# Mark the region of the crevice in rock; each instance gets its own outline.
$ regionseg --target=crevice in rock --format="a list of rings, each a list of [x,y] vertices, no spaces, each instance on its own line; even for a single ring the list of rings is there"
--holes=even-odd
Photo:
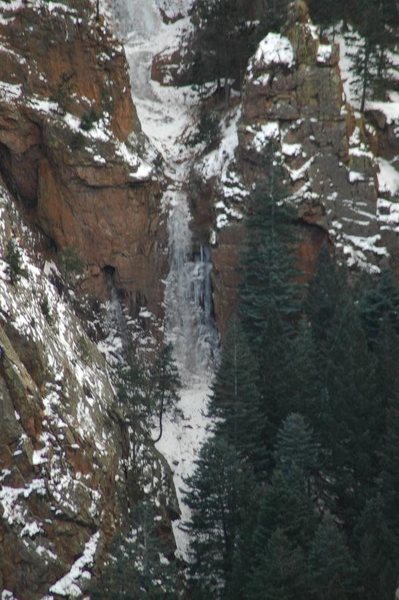
[[[7,188],[14,198],[22,204],[25,209],[31,210],[35,210],[37,206],[38,174],[38,165],[42,152],[40,146],[34,146],[30,148],[23,154],[15,154],[4,144],[0,143],[0,173],[3,178]]]

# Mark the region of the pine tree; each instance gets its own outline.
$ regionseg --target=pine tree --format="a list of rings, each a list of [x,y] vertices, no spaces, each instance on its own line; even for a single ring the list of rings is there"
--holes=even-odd
[[[289,541],[303,548],[308,547],[315,528],[315,518],[313,506],[306,485],[306,481],[296,477],[294,482],[278,470],[274,470],[270,483],[266,485],[261,498],[256,529],[254,534],[253,545],[255,556],[263,555],[263,551],[276,528],[280,528]]]
[[[7,269],[11,284],[14,285],[16,284],[21,276],[26,277],[27,273],[26,269],[23,267],[22,258],[22,254],[20,249],[15,238],[10,238],[7,243],[4,257],[7,264]]]
[[[99,581],[91,587],[91,596],[92,600],[138,600],[142,599],[165,600],[176,600],[178,594],[176,580],[176,571],[173,564],[161,553],[168,551],[157,532],[157,522],[156,511],[150,503],[142,501],[134,509],[128,535],[119,536],[112,546],[109,561]]]
[[[378,391],[374,358],[369,351],[366,338],[355,309],[349,301],[343,311],[338,313],[323,350],[325,397],[325,403],[319,424],[323,447],[326,451],[324,465],[332,482],[333,493],[338,499],[342,518],[350,522],[373,488],[378,469],[377,453],[378,441],[382,429],[381,416],[382,418],[381,399]]]
[[[229,102],[230,88],[230,79],[236,80],[241,88],[245,69],[249,58],[254,52],[258,43],[266,33],[266,21],[268,21],[268,32],[273,24],[267,14],[271,14],[269,4],[276,4],[275,0],[265,0],[265,9],[257,11],[263,16],[261,20],[253,18],[253,8],[250,3],[240,0],[196,0],[192,10],[192,19],[194,27],[194,49],[192,73],[193,83],[201,88],[202,83],[216,80],[218,88],[224,87],[226,106]]]
[[[210,398],[208,415],[214,422],[214,431],[216,435],[222,435],[241,457],[250,461],[256,471],[261,471],[265,465],[262,434],[263,430],[261,419],[259,392],[257,388],[258,374],[258,368],[256,360],[250,350],[243,330],[237,318],[233,317],[230,327],[223,343],[220,366],[217,371]]]
[[[259,365],[259,389],[262,397],[264,432],[265,443],[273,443],[273,436],[281,420],[285,415],[284,406],[289,393],[287,388],[289,365],[289,347],[298,317],[300,304],[299,287],[297,283],[298,272],[295,267],[294,248],[295,237],[293,228],[294,214],[292,210],[283,200],[283,193],[277,182],[279,175],[276,168],[271,173],[269,181],[258,185],[253,196],[251,210],[247,220],[247,239],[242,261],[242,280],[240,286],[240,312],[242,323],[253,352],[257,356]]]
[[[325,29],[332,25],[334,25],[340,21],[343,17],[343,8],[341,0],[309,0],[309,8],[312,20],[320,26],[320,35],[323,36]]]
[[[303,551],[297,546],[292,544],[281,529],[277,528],[271,536],[260,560],[253,572],[244,597],[248,600],[296,600],[307,597],[307,588],[305,560]]]
[[[191,555],[191,581],[198,597],[222,598],[232,576],[236,547],[240,529],[245,518],[246,513],[251,507],[254,490],[254,482],[246,465],[223,438],[210,438],[202,447],[193,475],[186,480],[188,490],[185,494],[185,501],[191,511],[191,520],[186,525],[191,537],[190,549]]]
[[[347,272],[345,267],[339,267],[331,256],[327,245],[323,245],[318,258],[315,275],[309,287],[307,299],[305,305],[305,309],[311,324],[312,334],[317,347],[324,342],[333,325],[337,318],[337,314],[342,308],[342,299],[348,286],[347,281]]]
[[[331,518],[327,517],[319,526],[311,545],[308,561],[310,597],[315,600],[348,600],[356,589],[356,573],[354,563],[350,555],[344,535],[338,528]]]
[[[278,175],[273,174],[270,181],[258,184],[252,198],[251,211],[246,222],[247,236],[242,262],[243,278],[240,286],[241,312],[243,324],[251,342],[255,344],[256,350],[260,350],[269,333],[275,329],[284,334],[292,325],[292,320],[299,312],[299,289],[295,281],[299,274],[295,267],[294,252],[295,236],[293,226],[295,212],[283,201],[284,193],[277,181]]]
[[[388,70],[394,67],[388,57],[388,50],[392,49],[398,41],[397,28],[399,24],[399,8],[396,2],[389,0],[356,0],[356,7],[355,24],[362,38],[361,44],[353,55],[354,63],[354,87],[358,94],[360,101],[360,111],[364,111],[367,98],[373,95],[381,96],[386,88]]]
[[[118,370],[116,377],[116,382],[117,396],[119,409],[122,414],[124,421],[128,424],[131,435],[132,457],[133,464],[136,464],[137,453],[149,420],[154,412],[153,397],[150,392],[148,372],[146,367],[136,348],[131,344],[127,352],[127,357],[126,361]]]
[[[317,453],[312,438],[312,433],[300,415],[290,415],[280,427],[275,448],[276,467],[270,481],[265,487],[262,494],[251,546],[253,550],[254,579],[257,579],[256,573],[264,566],[265,550],[277,529],[289,543],[291,548],[299,549],[306,554],[315,531],[316,521],[316,516],[311,496],[310,477],[311,472],[315,469],[317,461]]]
[[[163,416],[165,411],[177,410],[176,406],[179,399],[179,391],[181,387],[181,382],[176,364],[173,358],[173,349],[171,344],[166,344],[159,352],[152,371],[151,380],[152,393],[154,397],[154,403],[159,416],[159,433],[157,437],[154,441],[156,443],[161,439],[163,431]]]
[[[276,461],[276,468],[282,472],[286,480],[292,482],[293,485],[297,484],[306,484],[308,490],[311,475],[314,473],[318,465],[318,451],[315,443],[312,429],[306,423],[303,417],[299,414],[291,413],[283,422],[277,434],[276,439],[275,453]]]
[[[262,8],[259,12],[264,31],[264,35],[270,31],[278,31],[286,24],[288,15],[289,4],[290,4],[288,0],[262,0],[261,4]]]
[[[320,409],[315,412],[316,419],[311,421],[317,431],[321,446],[321,455],[324,473],[324,482],[332,484],[326,495],[336,499],[340,518],[352,523],[355,513],[361,510],[366,498],[374,488],[374,482],[378,472],[377,450],[379,437],[383,429],[383,419],[382,397],[377,386],[378,378],[375,359],[369,347],[360,316],[359,304],[348,284],[345,271],[338,267],[324,254],[314,281],[310,288],[310,296],[307,305],[318,355],[318,367],[320,374]]]
[[[204,81],[217,80],[219,89],[223,78],[226,91],[228,95],[228,80],[232,75],[232,71],[234,52],[235,29],[239,21],[238,0],[197,0],[193,14],[193,19],[195,31],[195,39],[197,48],[196,57],[196,66],[198,83],[206,77]]]
[[[354,532],[355,547],[357,560],[359,595],[365,600],[390,600],[395,597],[398,581],[398,539],[387,520],[384,500],[381,494],[369,499],[357,520]]]
[[[362,280],[362,294],[360,298],[360,311],[370,345],[374,347],[380,335],[385,322],[387,321],[394,331],[399,335],[399,288],[393,280],[392,271],[384,270],[378,278],[376,284],[374,281]]]
[[[319,358],[317,348],[312,333],[312,326],[304,316],[300,322],[295,337],[287,343],[287,350],[289,369],[286,375],[286,387],[288,392],[285,397],[284,402],[284,410],[286,415],[292,412],[302,414],[310,423],[310,419],[316,428],[317,421],[321,409],[320,404],[321,390],[319,366]],[[314,434],[317,436],[317,429]]]

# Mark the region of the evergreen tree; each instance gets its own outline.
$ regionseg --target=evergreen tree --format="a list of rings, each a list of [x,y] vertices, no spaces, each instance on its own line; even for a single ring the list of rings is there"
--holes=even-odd
[[[259,12],[264,35],[270,31],[279,31],[286,24],[288,16],[288,11],[290,3],[289,0],[261,0],[261,9]]]
[[[354,563],[350,555],[344,535],[330,518],[326,518],[318,527],[310,549],[308,561],[310,597],[315,600],[346,600],[351,597],[356,588],[356,575]]]
[[[375,497],[369,499],[357,520],[354,535],[358,572],[358,585],[361,597],[365,600],[388,600],[394,598],[398,584],[398,541],[397,534],[391,529],[386,517],[384,499],[380,494]]]
[[[299,274],[295,267],[294,252],[295,235],[293,228],[295,213],[283,200],[284,192],[277,182],[278,175],[273,174],[270,181],[258,184],[252,197],[251,210],[246,223],[247,232],[246,243],[242,261],[243,278],[240,287],[241,310],[242,320],[251,342],[255,345],[255,349],[260,351],[269,334],[275,331],[284,335],[292,326],[292,322],[299,312],[299,290],[295,281]]]
[[[251,504],[247,509],[237,533],[232,565],[232,572],[227,583],[225,596],[226,600],[241,600],[245,597],[245,593],[247,586],[251,580],[252,576],[249,566],[253,564],[254,560],[253,539],[254,533],[256,528],[259,508],[259,498],[260,494],[255,487]]]
[[[258,185],[253,196],[251,209],[247,221],[247,239],[242,261],[242,279],[240,287],[240,312],[243,325],[253,352],[257,356],[259,364],[259,389],[261,394],[265,443],[273,444],[273,436],[281,420],[286,414],[284,410],[289,392],[287,388],[289,366],[289,349],[300,307],[299,288],[297,282],[298,272],[295,267],[294,250],[293,211],[283,201],[283,193],[277,182],[278,175],[277,168],[271,172],[269,181]]]
[[[260,471],[265,465],[262,434],[263,430],[261,419],[259,392],[257,388],[258,374],[258,367],[256,361],[249,348],[245,335],[237,318],[233,317],[230,327],[227,333],[222,347],[221,360],[212,388],[212,394],[210,399],[208,416],[215,422],[214,431],[216,435],[222,435],[228,442],[243,458],[249,459],[256,471]]]
[[[198,598],[211,597],[215,599],[225,597],[225,591],[232,576],[233,567],[239,532],[245,518],[246,513],[251,507],[254,490],[254,482],[247,467],[234,450],[222,437],[209,439],[202,448],[193,475],[186,480],[188,490],[185,494],[185,502],[191,510],[191,520],[186,525],[191,537],[190,549],[192,561],[190,567],[192,583]]]
[[[318,466],[317,449],[316,445],[313,439],[313,432],[310,427],[306,424],[304,418],[299,414],[291,413],[283,422],[277,434],[275,451],[276,461],[276,468],[281,471],[286,479],[294,484],[298,482],[301,486],[301,482],[306,484],[309,490],[309,484],[310,478]]]
[[[295,600],[307,597],[306,565],[303,551],[289,540],[281,529],[277,528],[271,536],[260,560],[253,572],[244,597],[248,600]]]
[[[309,286],[308,295],[305,305],[305,309],[311,324],[312,334],[317,348],[324,342],[334,323],[337,319],[337,315],[342,309],[342,301],[345,292],[348,286],[347,281],[347,270],[343,267],[339,267],[331,256],[327,245],[323,245],[318,258],[315,275]]]
[[[217,80],[218,89],[224,86],[226,105],[229,101],[230,87],[230,79],[236,80],[241,87],[246,66],[249,58],[254,52],[258,43],[266,33],[265,27],[274,28],[271,19],[271,5],[276,5],[276,0],[264,0],[264,5],[258,12],[262,19],[254,18],[253,7],[244,0],[196,0],[192,12],[192,19],[194,27],[194,52],[192,73],[193,83],[200,86],[205,82]],[[274,14],[281,11],[274,9]],[[282,3],[287,5],[287,0]]]
[[[331,486],[327,496],[336,499],[340,518],[353,525],[353,518],[357,511],[362,510],[365,500],[374,488],[374,483],[378,470],[377,450],[379,437],[383,429],[383,417],[382,398],[377,386],[378,379],[375,358],[369,348],[359,312],[359,305],[347,283],[346,272],[339,268],[324,254],[314,281],[310,287],[310,297],[307,304],[318,355],[318,366],[321,376],[320,408],[316,413],[316,420],[312,420],[320,440],[325,483]]]
[[[393,66],[388,57],[388,51],[394,47],[398,40],[397,29],[399,22],[399,8],[396,2],[389,0],[356,0],[356,13],[354,19],[355,25],[362,38],[361,44],[353,55],[354,63],[354,87],[360,99],[360,111],[364,111],[366,100],[371,95],[381,96],[386,88],[386,80],[388,72]]]
[[[148,421],[154,412],[153,397],[149,390],[149,381],[148,372],[143,360],[132,343],[127,352],[127,360],[119,369],[116,376],[116,382],[118,405],[124,419],[128,425],[131,434],[132,456],[133,463],[136,463],[138,449],[143,437]]]
[[[7,243],[4,257],[7,264],[7,271],[12,285],[15,285],[21,276],[27,277],[27,270],[23,267],[22,258],[22,254],[20,249],[15,238],[10,238]]]
[[[291,414],[284,420],[277,433],[274,453],[276,466],[270,482],[265,488],[262,497],[259,511],[257,528],[254,538],[254,548],[261,552],[274,530],[278,527],[290,541],[304,548],[309,544],[315,525],[315,517],[311,494],[310,480],[318,465],[317,449],[313,440],[313,434],[301,415]]]
[[[341,519],[351,522],[356,511],[361,510],[362,505],[372,489],[378,470],[377,451],[378,441],[382,426],[381,398],[376,383],[375,361],[367,346],[367,342],[356,311],[349,304],[344,313],[340,313],[329,335],[328,343],[324,348],[324,369],[325,401],[319,425],[324,450],[324,466],[332,483],[332,492],[338,500]]]
[[[193,19],[195,31],[195,39],[197,48],[196,57],[196,75],[199,80],[217,80],[219,89],[223,78],[226,91],[228,95],[228,79],[231,77],[234,57],[234,43],[236,35],[236,29],[239,19],[238,0],[197,0],[193,14]]]
[[[302,318],[299,324],[295,337],[287,342],[287,350],[289,369],[286,375],[286,387],[288,392],[284,399],[284,410],[285,414],[289,414],[290,412],[299,413],[305,417],[308,421],[313,423],[315,428],[319,418],[321,408],[320,404],[321,390],[319,366],[319,358],[317,348],[312,333],[312,328],[309,322],[306,318]],[[317,438],[317,429],[315,433]]]
[[[326,28],[339,22],[343,17],[343,8],[341,0],[309,0],[309,8],[312,20],[320,26],[320,35],[322,37]]]
[[[367,98],[369,97],[370,90],[376,71],[376,49],[371,37],[366,36],[363,37],[360,45],[356,47],[356,51],[352,54],[353,64],[353,74],[352,87],[360,102],[360,112],[364,113]]]
[[[92,586],[91,595],[92,600],[138,600],[142,599],[165,600],[175,600],[178,596],[176,581],[176,572],[173,564],[161,553],[167,549],[156,529],[156,513],[153,506],[147,502],[141,502],[134,509],[128,535],[117,537],[111,549],[110,558],[102,575],[97,583]]]
[[[303,548],[308,548],[315,526],[315,516],[312,502],[309,497],[305,479],[301,480],[298,475],[295,480],[289,479],[279,470],[275,470],[270,481],[266,486],[261,497],[256,529],[254,534],[253,545],[255,556],[263,556],[264,549],[274,531],[279,528],[292,543]]]
[[[152,393],[154,397],[155,406],[159,416],[159,433],[155,443],[161,439],[163,430],[163,415],[166,410],[176,410],[176,406],[179,399],[179,391],[181,387],[181,383],[177,367],[172,355],[173,349],[171,344],[167,344],[161,348],[154,365],[151,377],[151,381]]]
[[[379,277],[377,282],[365,280],[361,281],[362,293],[360,300],[360,312],[366,331],[369,344],[374,348],[387,321],[395,333],[399,335],[399,288],[393,280],[392,271],[384,270]]]

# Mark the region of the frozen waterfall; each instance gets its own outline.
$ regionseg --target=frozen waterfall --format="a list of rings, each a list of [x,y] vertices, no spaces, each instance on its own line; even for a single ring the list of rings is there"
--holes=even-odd
[[[186,477],[192,473],[199,448],[208,434],[206,415],[213,356],[218,344],[218,336],[212,315],[211,266],[209,248],[194,243],[190,225],[191,217],[185,185],[193,158],[190,150],[182,142],[182,133],[192,121],[198,101],[197,95],[189,88],[162,87],[150,79],[152,57],[166,48],[175,47],[182,30],[190,27],[189,18],[165,25],[157,8],[161,4],[186,16],[192,0],[111,0],[114,4],[114,16],[120,23],[120,31],[125,35],[125,48],[129,65],[134,100],[143,130],[163,157],[165,168],[170,184],[163,197],[163,206],[168,215],[169,251],[170,268],[165,285],[166,335],[174,344],[176,358],[184,385],[179,404],[183,416],[179,419],[165,414],[163,437],[156,446],[169,462],[173,475],[183,521],[190,519],[190,512],[183,500],[182,491]],[[179,527],[178,521],[173,521],[173,529],[179,554],[187,559],[189,541],[187,533]]]
[[[154,55],[166,47],[175,45],[179,24],[165,26],[158,8],[159,0],[114,0],[113,9],[115,19],[120,25],[120,31],[124,35],[126,52],[129,63],[133,95],[143,130],[163,156],[167,173],[172,182],[164,195],[163,205],[168,212],[169,251],[170,269],[165,288],[166,336],[173,343],[182,378],[187,385],[207,377],[218,342],[218,337],[212,314],[211,274],[210,250],[206,247],[194,247],[190,225],[191,218],[188,199],[184,188],[189,170],[191,157],[180,141],[180,136],[192,118],[188,89],[164,88],[150,79],[151,62]],[[181,9],[183,3],[188,8],[191,0],[179,0],[177,5]]]
[[[193,245],[192,236],[189,225],[190,217],[185,194],[176,192],[176,202],[170,211],[168,223],[170,263],[170,271],[167,279],[165,293],[167,333],[175,349],[175,353],[184,380],[188,381],[193,377],[201,377],[211,368],[214,352],[217,346],[218,338],[213,318],[211,284],[210,275],[212,267],[210,260],[210,253],[208,247],[200,246],[197,252],[193,252]]]

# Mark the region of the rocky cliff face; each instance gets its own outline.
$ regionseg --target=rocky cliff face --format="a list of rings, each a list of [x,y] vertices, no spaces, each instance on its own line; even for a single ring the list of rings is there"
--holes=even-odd
[[[101,21],[95,21],[91,6],[82,2],[78,6],[54,5],[26,6],[3,5],[0,31],[0,170],[7,185],[28,213],[30,218],[47,236],[50,244],[58,249],[73,247],[88,266],[83,289],[103,298],[108,294],[103,269],[114,270],[117,283],[134,313],[143,305],[160,314],[162,291],[161,281],[166,267],[164,227],[159,203],[161,195],[153,163],[156,156],[142,133],[132,101],[124,51]]]
[[[222,332],[234,307],[234,298],[238,280],[237,265],[243,237],[242,217],[245,212],[245,201],[253,183],[265,176],[265,154],[281,162],[285,168],[289,200],[298,208],[298,261],[306,279],[312,275],[321,246],[326,243],[345,259],[351,267],[377,272],[396,257],[397,235],[392,233],[395,210],[391,203],[388,207],[389,218],[381,217],[382,196],[381,164],[371,150],[370,144],[373,138],[376,153],[392,154],[396,141],[393,122],[379,119],[380,125],[373,128],[348,103],[344,93],[338,45],[322,43],[309,19],[306,6],[300,1],[291,12],[291,21],[282,34],[270,33],[260,44],[248,67],[242,101],[232,108],[224,124],[222,140],[218,149],[205,156],[195,168],[196,178],[193,207],[199,221],[204,224],[200,235],[213,238],[215,310]],[[375,111],[369,114],[377,124]]]
[[[140,490],[145,486],[161,499],[163,510],[175,511],[174,496],[166,466],[151,445],[141,444],[136,464],[131,463],[131,433],[116,402],[106,362],[76,316],[69,292],[61,287],[55,266],[37,257],[37,241],[18,216],[15,204],[1,182],[0,193],[0,251],[0,435],[0,588],[11,591],[20,600],[37,599],[50,592],[57,597],[78,597],[86,585],[94,564],[100,558],[112,535],[126,519],[128,509],[138,498],[128,490]],[[20,269],[10,269],[10,239],[20,254]],[[166,529],[169,516],[164,512]]]
[[[128,510],[145,490],[158,501],[165,535],[170,535],[170,516],[178,514],[168,466],[144,435],[133,465],[131,432],[117,403],[106,360],[92,340],[106,334],[104,330],[92,336],[94,329],[76,315],[84,313],[83,292],[105,301],[114,288],[131,314],[136,315],[144,305],[157,315],[162,315],[163,281],[166,268],[165,236],[155,153],[142,133],[132,100],[124,52],[101,19],[96,22],[91,6],[85,2],[74,5],[12,2],[2,4],[0,10],[0,588],[2,597],[35,600],[39,598],[80,597],[115,532],[126,522]],[[67,289],[53,261],[64,248],[72,248],[85,265],[79,298]],[[13,252],[21,257],[13,263]]]

